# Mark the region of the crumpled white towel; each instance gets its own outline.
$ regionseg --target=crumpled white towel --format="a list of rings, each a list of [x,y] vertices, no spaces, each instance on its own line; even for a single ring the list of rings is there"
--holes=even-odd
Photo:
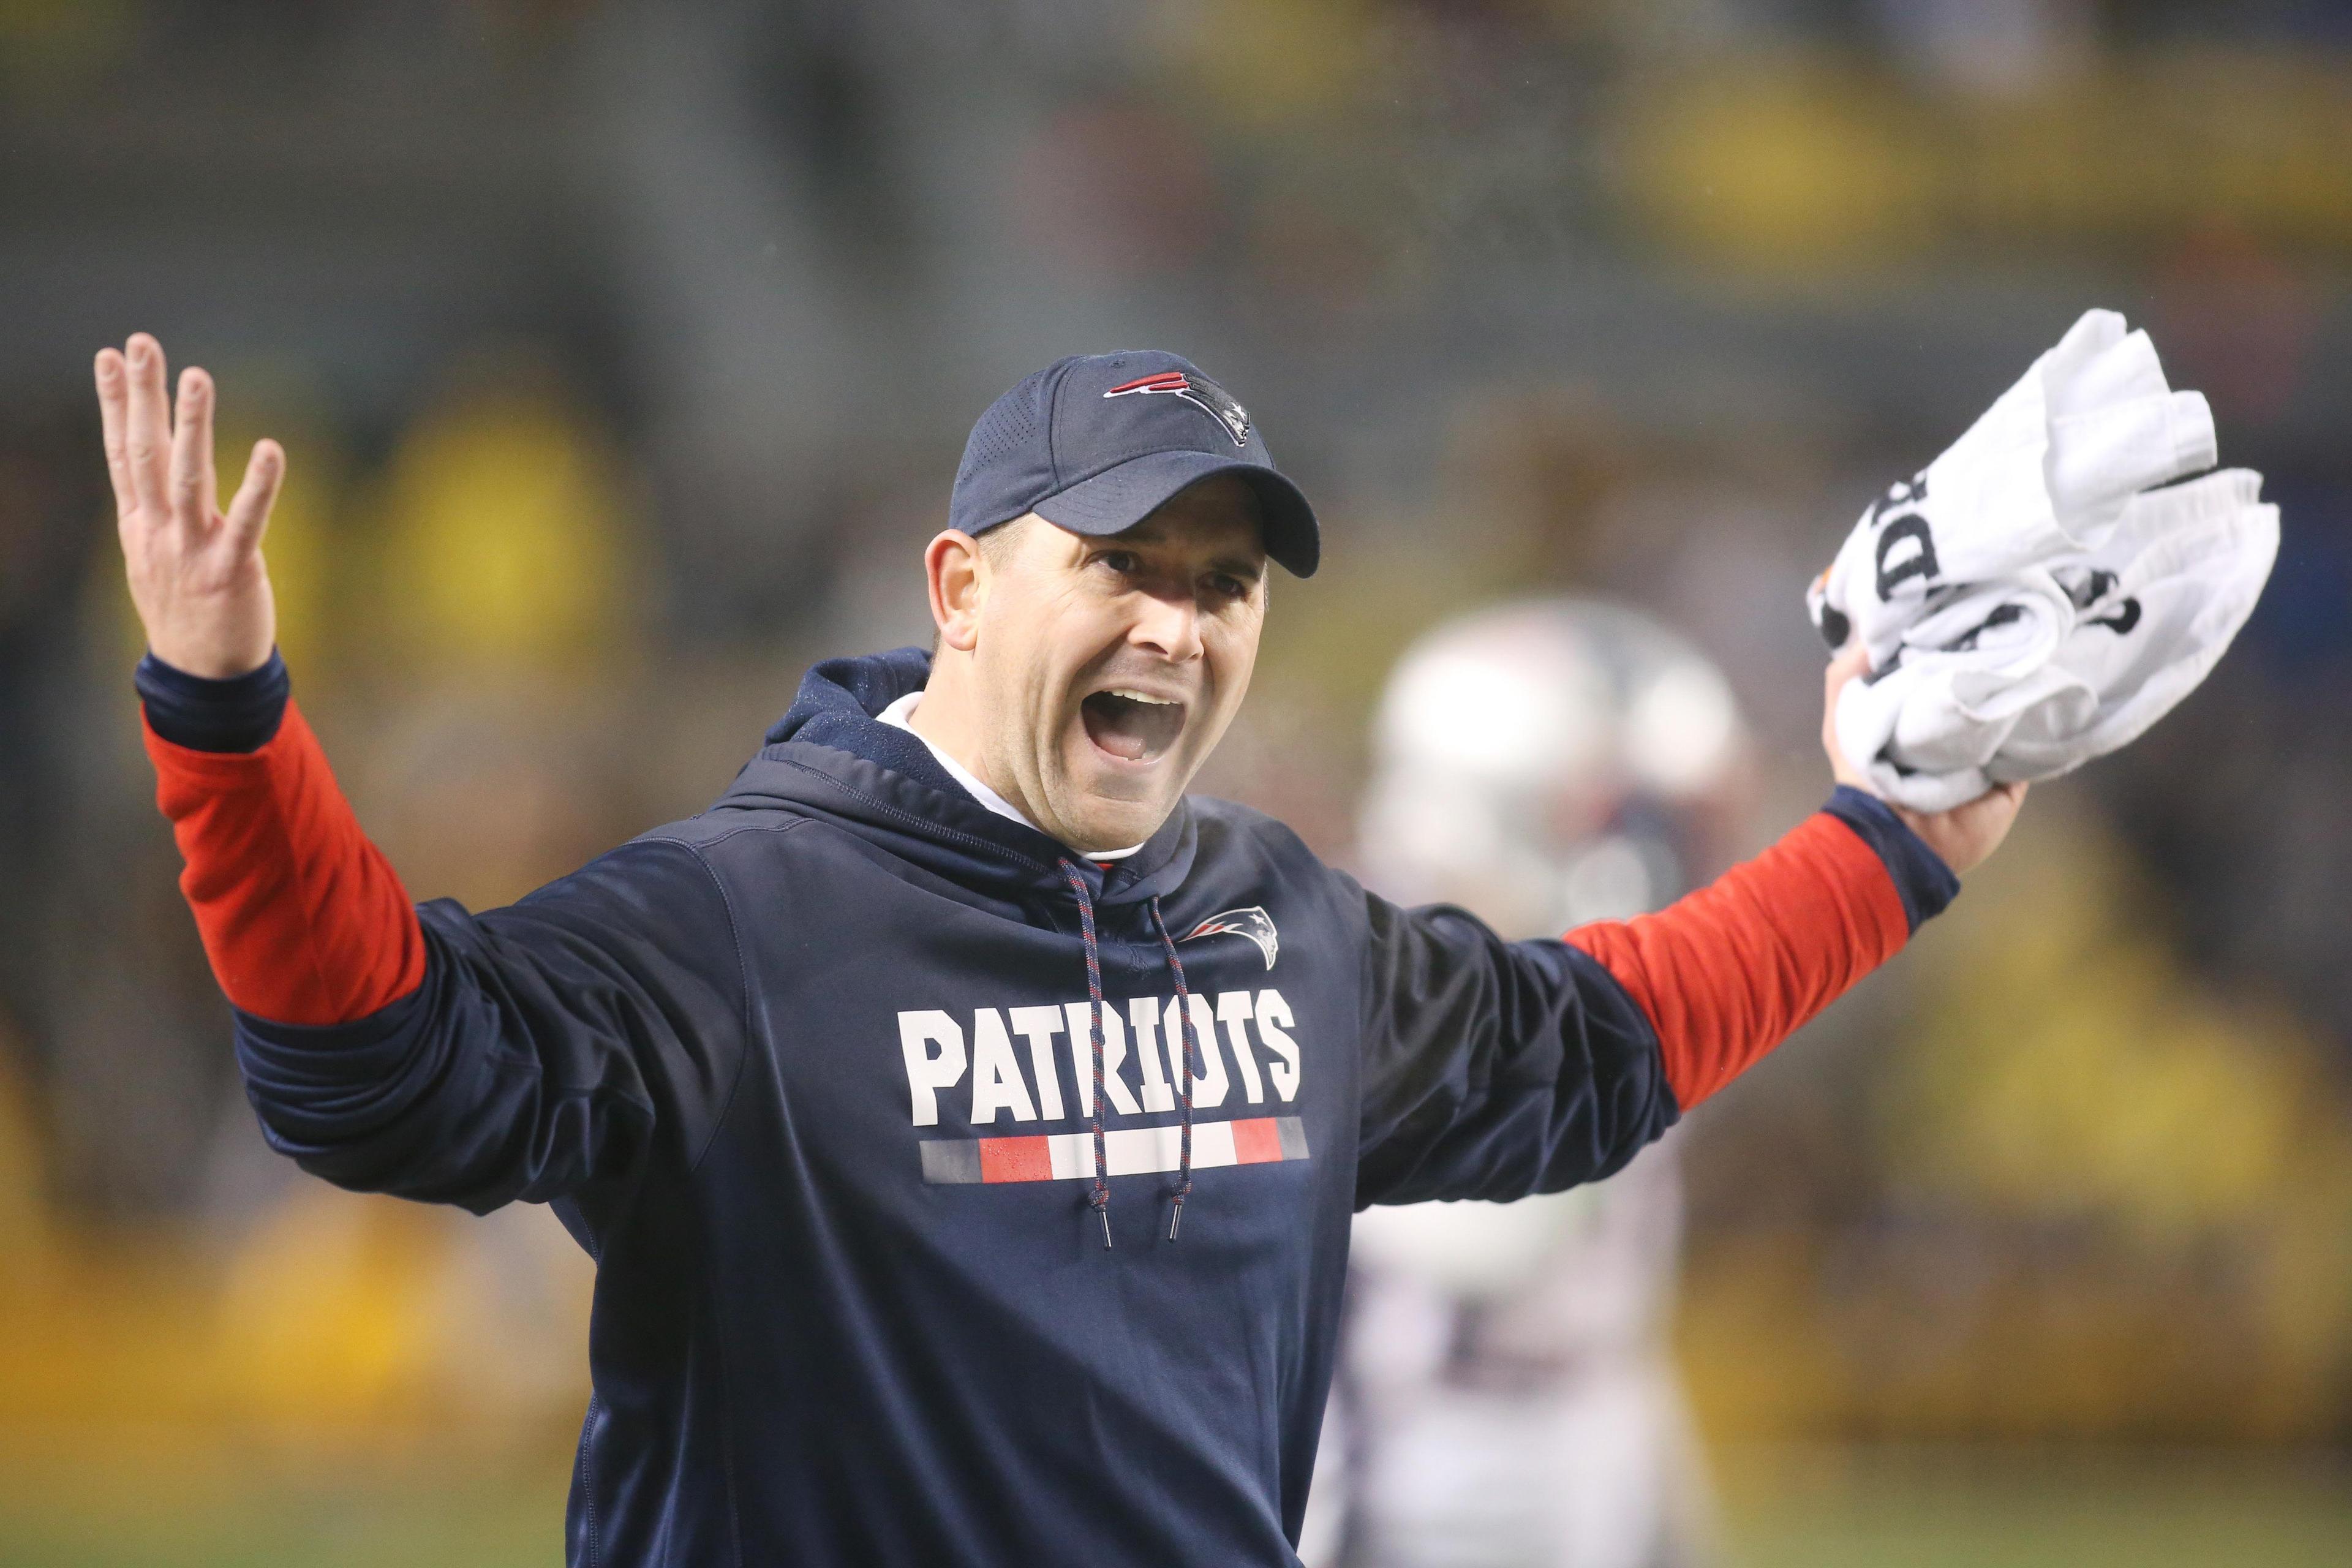
[[[1990,788],[1989,768],[2024,716],[2047,709],[2043,725],[2062,734],[2088,724],[2098,700],[2087,683],[2057,662],[2060,650],[2077,628],[2074,607],[2050,572],[2036,568],[1992,584],[1963,586],[1939,595],[1888,663],[1847,686],[1834,720],[1841,750],[1864,766],[1874,793],[1919,811],[1945,811]]]
[[[2278,509],[2259,502],[2260,475],[2234,468],[2132,499],[2101,550],[2072,553],[1997,582],[1947,589],[1909,629],[1894,664],[1845,688],[1834,720],[1842,750],[1864,764],[1877,793],[1916,810],[1943,811],[1974,798],[1996,784],[2053,778],[2136,739],[2205,679],[2250,615],[2273,564],[2278,542]]]
[[[2217,449],[2210,409],[2200,393],[2170,391],[2145,331],[2127,331],[2119,313],[2095,310],[2088,312],[1957,441],[1914,479],[1895,486],[1865,513],[1811,595],[1815,620],[1831,633],[1849,624],[1868,647],[1874,668],[1892,654],[1931,593],[1953,584],[1983,583],[2103,542],[2133,494],[2213,466]]]
[[[2276,561],[2280,522],[2278,508],[2260,501],[2262,476],[2249,469],[2231,469],[2133,498],[2105,547],[2053,568],[2078,605],[2076,626],[2053,660],[2096,693],[2097,706],[2082,723],[2063,722],[2057,708],[2029,709],[1999,751],[1990,775],[1996,783],[2053,777],[2136,740],[2206,678],[2250,616]]]
[[[1873,506],[1807,598],[1815,622],[1834,647],[1859,635],[1868,646],[1873,674],[1846,687],[1834,721],[1841,746],[1885,797],[1920,811],[1949,810],[1997,784],[2053,778],[2134,740],[2204,679],[2249,616],[2276,558],[2278,511],[2259,500],[2260,475],[2232,469],[2162,489],[2147,489],[2212,460],[2212,424],[2200,396],[2167,390],[2151,346],[2110,312],[2092,311],[1927,473]]]

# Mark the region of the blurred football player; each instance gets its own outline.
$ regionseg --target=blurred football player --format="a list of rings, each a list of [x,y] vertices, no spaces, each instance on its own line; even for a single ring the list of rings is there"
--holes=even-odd
[[[1679,1131],[1608,1182],[1512,1205],[1452,1203],[1370,1209],[1356,1219],[1341,1373],[1305,1545],[1349,1568],[1673,1568],[1710,1558],[1706,1481],[1667,1343],[1680,1230]],[[1727,683],[1693,646],[1645,615],[1603,603],[1556,598],[1480,612],[1439,627],[1407,652],[1384,694],[1361,826],[1367,881],[1391,899],[1463,905],[1510,936],[1628,917],[1661,907],[1711,876],[1730,859],[1743,773],[1742,730]]]

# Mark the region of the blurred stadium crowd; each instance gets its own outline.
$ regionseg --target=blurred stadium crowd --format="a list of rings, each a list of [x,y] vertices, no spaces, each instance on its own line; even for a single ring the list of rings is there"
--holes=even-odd
[[[366,823],[415,893],[494,905],[717,795],[813,658],[927,636],[916,571],[972,415],[1014,377],[1064,353],[1146,342],[1188,353],[1243,395],[1327,519],[1327,571],[1278,585],[1255,696],[1202,786],[1276,811],[1340,864],[1361,864],[1353,838],[1372,703],[1398,651],[1444,615],[1540,590],[1599,594],[1662,615],[1727,671],[1758,738],[1751,847],[1816,802],[1821,662],[1799,599],[1869,495],[1931,458],[2088,304],[2123,309],[2214,406],[2225,461],[2263,468],[2286,531],[2269,596],[2210,684],[2137,748],[2048,790],[1933,938],[1696,1122],[1680,1353],[1712,1435],[2324,1442],[2352,1437],[2352,9],[2327,0],[1200,0],[635,5],[568,0],[16,0],[0,12],[0,1430],[106,1444],[154,1426],[352,1447],[558,1433],[579,1417],[586,1263],[540,1212],[478,1220],[329,1192],[266,1152],[245,1107],[140,746],[128,673],[138,647],[112,546],[87,364],[138,328],[218,375],[231,444],[280,437],[292,476],[267,545],[297,687]]]

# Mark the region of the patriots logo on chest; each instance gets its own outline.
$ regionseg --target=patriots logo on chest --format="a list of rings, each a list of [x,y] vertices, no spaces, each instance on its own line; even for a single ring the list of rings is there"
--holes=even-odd
[[[1260,950],[1267,970],[1274,968],[1279,951],[1278,932],[1271,917],[1263,907],[1253,906],[1222,912],[1203,921],[1178,941],[1181,944],[1221,935],[1236,935],[1249,940]]]

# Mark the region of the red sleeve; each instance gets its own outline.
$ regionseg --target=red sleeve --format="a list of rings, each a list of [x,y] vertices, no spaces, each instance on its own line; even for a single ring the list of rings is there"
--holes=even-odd
[[[1910,931],[1904,902],[1886,864],[1855,830],[1826,812],[1811,817],[1759,857],[1657,913],[1580,927],[1564,939],[1599,961],[1625,989],[1650,1021],[1658,1037],[1669,1082],[1685,1112],[1713,1094],[1903,946]]]
[[[280,1023],[318,1026],[354,1022],[413,991],[423,982],[426,952],[415,912],[391,865],[364,837],[299,707],[289,701],[277,735],[255,752],[216,752],[183,748],[145,729],[145,746],[158,772],[157,804],[172,826],[186,867],[180,880],[215,973],[232,1004],[248,1013]]]

